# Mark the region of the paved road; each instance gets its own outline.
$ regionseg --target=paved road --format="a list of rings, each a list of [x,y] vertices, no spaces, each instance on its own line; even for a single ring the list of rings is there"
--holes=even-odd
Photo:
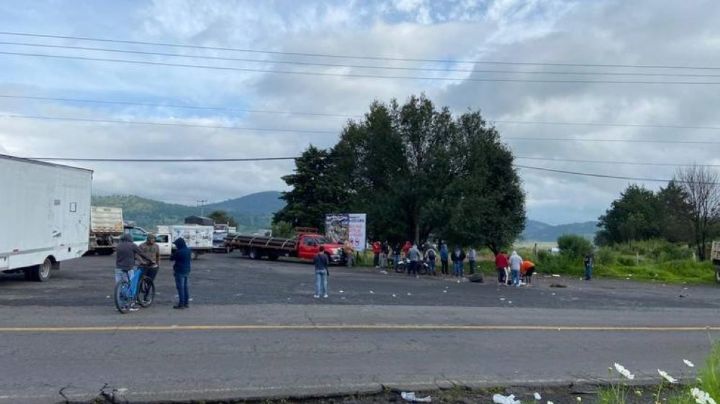
[[[457,384],[480,386],[503,384],[593,381],[607,376],[607,367],[618,360],[641,377],[653,378],[658,367],[678,376],[692,376],[682,358],[700,363],[709,348],[709,339],[720,333],[720,294],[716,288],[609,281],[584,282],[562,278],[539,278],[533,287],[516,289],[492,284],[457,283],[450,279],[415,278],[363,269],[334,268],[330,280],[332,296],[326,300],[312,299],[312,267],[294,262],[257,262],[231,256],[213,255],[196,260],[191,282],[192,308],[184,312],[170,309],[174,295],[171,276],[165,267],[158,279],[158,300],[152,308],[128,315],[118,315],[109,297],[112,286],[112,257],[88,257],[69,263],[46,284],[27,283],[18,276],[0,275],[0,402],[54,402],[62,398],[58,392],[77,400],[91,400],[102,388],[135,401],[163,399],[205,399],[380,390],[384,385],[417,390]],[[551,288],[550,283],[561,283],[568,288]]]

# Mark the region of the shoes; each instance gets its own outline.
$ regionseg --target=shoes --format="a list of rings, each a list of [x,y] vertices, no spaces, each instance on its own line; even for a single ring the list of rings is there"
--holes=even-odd
[[[314,297],[316,299],[320,298],[320,296],[316,294],[312,297]]]
[[[186,307],[186,306],[178,304],[179,305],[175,305],[174,304],[173,309],[185,309]]]
[[[329,297],[328,294],[326,294],[322,297],[324,298],[328,298]]]

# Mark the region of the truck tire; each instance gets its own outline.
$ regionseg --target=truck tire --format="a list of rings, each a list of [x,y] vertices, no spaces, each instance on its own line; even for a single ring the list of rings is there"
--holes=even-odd
[[[195,251],[192,251],[191,254],[191,259],[193,260],[197,260],[199,255],[199,253]]]
[[[251,259],[256,260],[260,258],[260,255],[258,250],[254,248],[251,248],[248,254],[248,257]]]
[[[268,255],[268,259],[271,261],[277,261],[279,257],[279,255],[277,253],[271,252]]]
[[[42,282],[47,281],[50,277],[52,266],[52,262],[49,257],[44,260],[45,261],[41,264],[33,267],[25,271],[25,275],[26,279],[38,282]]]
[[[720,266],[715,266],[715,279],[717,283],[720,283]]]

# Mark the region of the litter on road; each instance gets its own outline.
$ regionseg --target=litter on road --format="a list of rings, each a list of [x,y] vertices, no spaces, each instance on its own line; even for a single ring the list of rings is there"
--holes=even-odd
[[[401,392],[401,396],[405,401],[412,402],[425,402],[427,403],[432,402],[431,396],[422,397],[422,398],[415,396],[417,395],[413,392]]]

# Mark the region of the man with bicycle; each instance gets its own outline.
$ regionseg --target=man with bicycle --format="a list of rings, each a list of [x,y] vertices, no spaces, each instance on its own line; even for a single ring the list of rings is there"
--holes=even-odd
[[[126,233],[122,235],[116,249],[116,261],[115,278],[116,284],[126,279],[128,282],[132,279],[136,266],[136,257],[138,256],[145,261],[154,265],[153,260],[142,252],[138,246],[133,243],[132,235]],[[134,311],[139,310],[133,306],[129,310]]]

